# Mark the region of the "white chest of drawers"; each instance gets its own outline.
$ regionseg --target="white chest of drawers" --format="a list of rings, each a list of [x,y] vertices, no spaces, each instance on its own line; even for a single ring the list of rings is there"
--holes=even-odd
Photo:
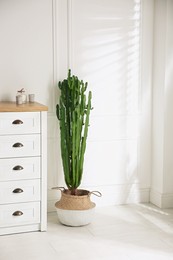
[[[21,105],[17,105],[13,102],[0,102],[0,235],[32,231],[45,231],[47,227],[47,112],[48,108],[45,106],[38,103],[28,103]]]

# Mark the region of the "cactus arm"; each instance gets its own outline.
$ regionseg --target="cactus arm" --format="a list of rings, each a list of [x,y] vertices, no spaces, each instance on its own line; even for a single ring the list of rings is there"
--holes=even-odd
[[[78,105],[77,114],[77,118],[78,118],[76,130],[76,181],[75,185],[78,186],[79,186],[78,182],[79,178],[79,164],[80,148],[81,143],[82,127],[82,120],[80,112],[80,108]]]
[[[72,120],[73,120],[72,129],[72,180],[73,186],[75,186],[76,178],[76,165],[75,167],[76,161],[75,155],[76,149],[76,128],[75,115],[75,111],[73,111]]]
[[[60,119],[60,111],[58,103],[56,106],[56,115],[58,119],[59,121]]]
[[[81,179],[82,177],[83,171],[84,155],[86,147],[86,141],[88,133],[89,119],[91,107],[91,101],[92,97],[91,90],[88,95],[88,102],[86,114],[85,123],[84,130],[84,134],[82,140],[81,150],[80,161],[80,174],[79,178]]]
[[[69,175],[69,161],[68,156],[69,158],[68,151],[66,143],[65,134],[66,132],[65,131],[66,125],[64,120],[63,120],[65,117],[65,108],[63,106],[61,100],[60,102],[61,108],[61,112],[60,110],[62,120],[60,121],[60,125],[61,141],[61,153],[63,165],[65,180],[68,187],[70,182]]]

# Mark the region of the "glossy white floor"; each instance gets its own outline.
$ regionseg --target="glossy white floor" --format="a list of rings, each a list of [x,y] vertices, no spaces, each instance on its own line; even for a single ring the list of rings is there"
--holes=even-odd
[[[137,205],[127,205],[110,207],[98,208],[96,210],[95,218],[92,224],[84,227],[67,227],[59,224],[55,213],[48,214],[48,228],[47,232],[36,232],[2,236],[0,236],[0,260],[75,260],[77,259],[82,260],[147,260],[173,260],[173,209],[161,210],[149,204],[139,204]]]

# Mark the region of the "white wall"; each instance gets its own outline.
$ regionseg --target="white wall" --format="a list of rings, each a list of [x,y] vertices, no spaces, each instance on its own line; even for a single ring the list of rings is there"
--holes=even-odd
[[[154,39],[153,82],[153,130],[152,134],[153,146],[152,184],[151,189],[151,201],[160,207],[173,207],[173,140],[172,136],[173,130],[173,118],[172,114],[173,108],[173,69],[173,36],[172,32],[173,22],[173,2],[170,0],[165,1],[157,0],[155,3],[155,21],[154,26],[155,30]]]
[[[0,0],[0,30],[1,34],[0,47],[0,100],[15,100],[15,96],[18,90],[24,87],[28,93],[35,93],[38,101],[48,104],[51,108],[53,94],[51,94],[53,86],[52,81],[52,27],[52,1],[32,0],[28,1],[24,0]]]
[[[0,55],[1,59],[0,68],[3,72],[0,76],[0,100],[14,99],[17,90],[24,87],[28,93],[35,92],[37,100],[49,105],[48,120],[48,202],[49,210],[54,210],[53,205],[59,194],[50,188],[57,185],[64,185],[59,147],[58,123],[55,114],[55,109],[58,93],[56,89],[57,82],[67,76],[67,69],[71,68],[73,73],[87,81],[93,93],[93,102],[94,110],[92,111],[82,187],[94,190],[100,190],[104,196],[98,200],[94,198],[98,205],[108,205],[140,201],[149,201],[151,154],[151,106],[152,40],[153,0],[144,0],[141,6],[140,1],[124,0],[35,0],[1,0],[0,5],[0,28],[2,40],[0,44]]]
[[[103,198],[96,201],[98,205],[106,205],[149,200],[150,176],[150,156],[151,149],[150,145],[151,131],[150,123],[151,115],[151,83],[152,61],[151,57],[152,37],[153,1],[144,1],[142,12],[144,18],[147,14],[147,19],[143,19],[142,24],[139,15],[141,8],[138,1],[117,1],[84,1],[74,0],[68,1],[60,0],[55,2],[56,6],[55,19],[56,23],[55,34],[56,63],[57,73],[57,81],[67,75],[68,66],[75,73],[89,82],[89,87],[93,93],[93,103],[94,109],[91,116],[91,123],[87,148],[83,181],[81,186],[89,189],[100,190],[103,194]],[[62,177],[62,170],[60,170],[57,178],[52,179],[50,187],[54,184],[53,180],[59,185],[63,184]],[[50,205],[54,203],[55,198],[57,194],[49,189]],[[140,29],[141,25],[143,28],[142,36]],[[151,37],[151,43],[147,40]],[[139,55],[142,54],[142,61]]]

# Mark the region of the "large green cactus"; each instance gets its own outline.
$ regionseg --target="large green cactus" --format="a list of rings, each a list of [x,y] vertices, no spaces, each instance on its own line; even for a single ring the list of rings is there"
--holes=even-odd
[[[91,109],[91,101],[92,95],[90,90],[88,93],[88,98],[86,98],[87,83],[85,83],[76,76],[71,76],[71,71],[69,70],[67,79],[64,80],[58,84],[60,91],[59,105],[57,103],[56,110],[57,118],[59,119],[60,123],[61,152],[65,181],[67,186],[71,191],[72,195],[76,193],[76,190],[79,186],[81,182],[83,172],[84,156],[86,148],[86,143],[88,131],[90,111]]]

